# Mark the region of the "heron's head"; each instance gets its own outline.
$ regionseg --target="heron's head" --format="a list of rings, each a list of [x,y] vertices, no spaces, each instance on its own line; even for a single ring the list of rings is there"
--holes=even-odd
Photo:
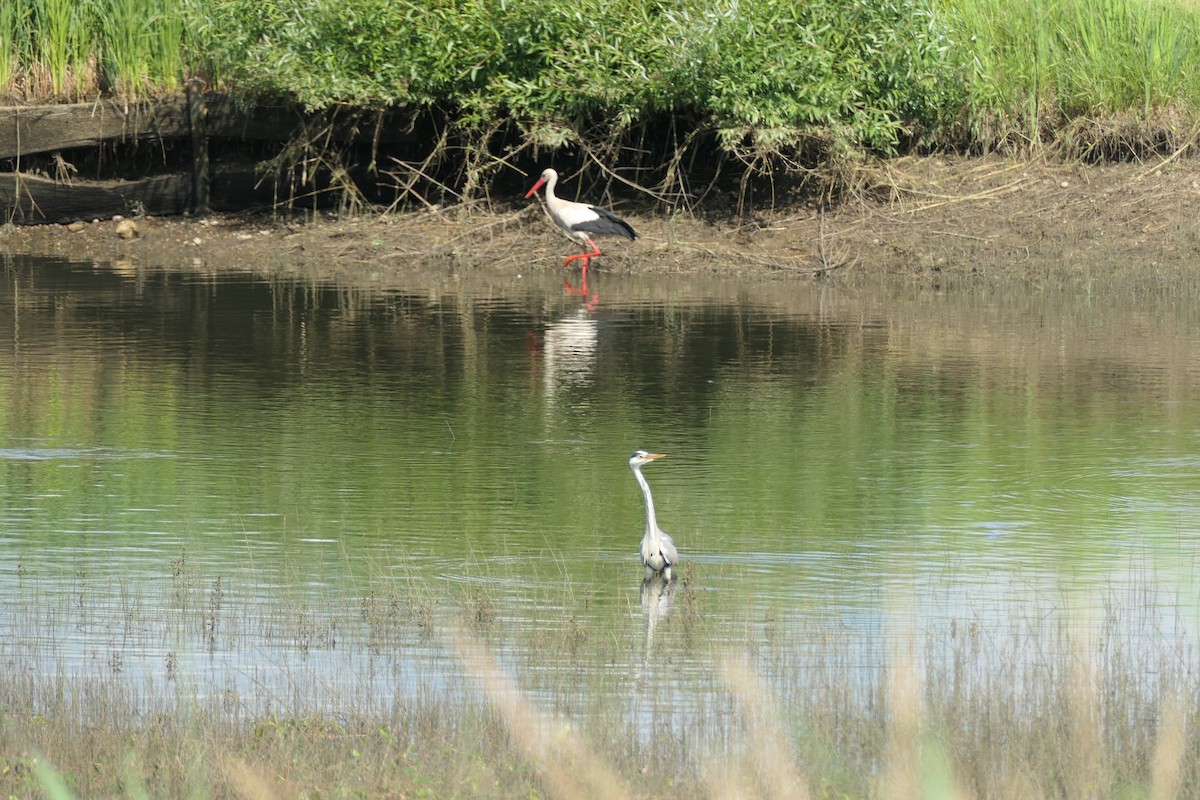
[[[667,454],[651,453],[644,450],[637,450],[632,456],[629,461],[631,468],[638,468],[653,461],[663,458]]]

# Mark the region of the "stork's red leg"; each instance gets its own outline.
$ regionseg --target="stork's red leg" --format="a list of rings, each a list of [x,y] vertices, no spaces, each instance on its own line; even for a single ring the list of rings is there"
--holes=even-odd
[[[564,288],[568,294],[586,296],[589,290],[588,283],[588,277],[587,273],[588,265],[586,260],[582,266],[581,275],[581,282],[579,287],[574,287],[564,275]]]
[[[583,253],[570,256],[564,259],[563,266],[566,267],[569,263],[578,259],[584,259],[584,267],[590,262],[590,258],[594,256],[602,255],[602,252],[590,237],[586,240]],[[587,250],[590,245],[591,251]]]

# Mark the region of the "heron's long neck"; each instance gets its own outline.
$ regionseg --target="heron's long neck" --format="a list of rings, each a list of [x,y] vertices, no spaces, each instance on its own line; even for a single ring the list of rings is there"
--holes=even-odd
[[[643,493],[646,507],[647,523],[647,530],[653,536],[657,537],[658,531],[655,514],[654,504],[649,486],[639,467],[634,467],[633,471]]]

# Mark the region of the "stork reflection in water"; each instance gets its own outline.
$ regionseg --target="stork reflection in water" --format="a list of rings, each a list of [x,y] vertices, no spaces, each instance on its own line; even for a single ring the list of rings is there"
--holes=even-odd
[[[542,353],[544,360],[543,383],[548,406],[552,407],[566,392],[574,392],[573,397],[590,399],[593,394],[592,387],[599,340],[599,321],[586,307],[580,307],[556,319],[547,326],[543,335]]]

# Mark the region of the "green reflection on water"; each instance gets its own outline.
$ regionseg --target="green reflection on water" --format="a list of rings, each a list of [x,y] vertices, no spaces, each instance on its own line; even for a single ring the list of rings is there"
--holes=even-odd
[[[0,427],[4,554],[53,571],[86,552],[129,570],[160,570],[182,547],[217,569],[263,571],[325,583],[382,569],[437,578],[460,573],[543,584],[566,579],[611,599],[635,584],[643,506],[625,460],[639,446],[670,454],[647,470],[663,524],[705,585],[761,602],[849,608],[877,604],[881,585],[928,580],[1018,593],[996,573],[1102,575],[1143,544],[1191,562],[1190,534],[1196,529],[1195,322],[1191,304],[1175,298],[1081,306],[1074,297],[838,293],[815,286],[773,283],[709,287],[607,279],[602,302],[589,309],[550,280],[511,286],[437,283],[367,288],[293,280],[228,279],[142,271],[130,274],[63,263],[16,261],[7,270],[0,305]]]

